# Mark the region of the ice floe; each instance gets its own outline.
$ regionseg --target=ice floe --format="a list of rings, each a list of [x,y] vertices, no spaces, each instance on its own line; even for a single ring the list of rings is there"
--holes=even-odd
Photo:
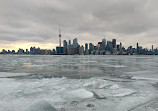
[[[78,98],[76,99],[81,98],[81,99],[92,98],[93,97],[93,93],[84,89],[76,89],[78,90],[69,91],[65,93],[69,98]]]
[[[58,111],[56,109],[47,102],[45,101],[40,101],[36,103],[34,103],[25,111]]]

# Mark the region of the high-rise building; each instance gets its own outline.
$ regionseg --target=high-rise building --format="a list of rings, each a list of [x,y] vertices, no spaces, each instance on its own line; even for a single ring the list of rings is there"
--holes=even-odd
[[[85,45],[85,55],[89,55],[88,46],[87,42]]]
[[[77,38],[73,39],[73,44],[76,48],[78,45]]]
[[[89,53],[90,55],[92,50],[93,52],[94,48],[94,45],[91,43],[89,43]]]
[[[120,43],[119,52],[119,54],[122,54],[122,43]]]
[[[74,55],[75,54],[74,51],[74,46],[75,45],[71,44],[67,46],[69,47],[67,49],[68,55]]]
[[[65,54],[66,56],[67,52],[67,43],[65,39],[63,42],[63,54]]]
[[[116,39],[112,39],[112,42],[113,48],[116,48]]]
[[[138,55],[140,51],[138,50],[140,50],[138,42],[136,46],[137,53]]]
[[[104,44],[104,47],[106,47],[106,39],[102,39],[102,43]]]
[[[137,42],[136,48],[138,49],[139,48],[139,44]]]
[[[65,40],[63,40],[63,47],[66,47],[67,45],[67,41]]]
[[[112,39],[112,45],[113,49],[112,52],[115,56],[117,54],[117,50],[116,43],[116,39]]]
[[[101,43],[100,41],[98,44],[100,43],[100,47],[99,50],[101,51],[105,51],[106,45],[106,40],[104,39],[103,38]]]
[[[76,37],[74,40],[73,38],[73,43],[74,49],[75,53],[74,51],[75,54],[79,54],[79,47],[78,42]]]
[[[85,46],[85,50],[88,50],[88,44],[86,42]]]
[[[84,49],[83,44],[80,48],[79,46],[79,55],[84,55]]]
[[[69,40],[69,45],[71,45],[71,40]]]
[[[111,53],[112,53],[113,45],[111,41],[107,41],[107,45],[106,49]]]

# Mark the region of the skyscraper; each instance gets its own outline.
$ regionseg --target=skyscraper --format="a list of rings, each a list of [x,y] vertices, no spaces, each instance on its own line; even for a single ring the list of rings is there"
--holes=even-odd
[[[71,45],[71,40],[69,40],[69,45]]]
[[[138,55],[139,51],[139,45],[138,42],[136,47],[138,48],[136,48],[137,52]]]
[[[105,50],[106,44],[106,40],[104,39],[103,38],[101,43],[100,41],[100,46],[99,50],[101,51]]]
[[[66,40],[63,40],[63,47],[66,47],[67,45],[67,44]]]
[[[94,45],[91,43],[89,43],[89,53],[90,55],[92,50],[93,52],[94,48]]]
[[[87,42],[85,45],[85,55],[89,55],[88,46]]]
[[[76,48],[78,45],[77,38],[73,39],[73,44]]]
[[[84,55],[84,49],[83,44],[80,48],[79,46],[79,53],[80,55]]]
[[[112,42],[113,48],[116,48],[116,39],[112,39]]]
[[[104,44],[104,47],[106,47],[106,39],[102,39],[102,43]]]
[[[112,45],[113,49],[112,53],[115,55],[117,54],[116,41],[116,39],[112,39]]]
[[[109,53],[112,53],[113,46],[111,41],[107,41],[107,50],[111,52]]]
[[[119,50],[119,54],[122,54],[122,43],[120,43],[119,47],[120,45]]]
[[[65,39],[63,42],[63,52],[66,56],[67,52],[67,41]]]
[[[85,46],[85,50],[88,50],[88,44],[86,42]]]

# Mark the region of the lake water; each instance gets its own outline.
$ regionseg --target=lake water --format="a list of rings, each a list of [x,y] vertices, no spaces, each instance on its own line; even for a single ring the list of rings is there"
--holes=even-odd
[[[98,56],[88,55],[83,56],[77,55],[69,56],[71,55],[53,56],[49,55],[41,56],[36,55],[30,56],[8,55],[0,55],[0,111],[55,111],[55,110],[60,111],[123,111],[158,111],[158,56],[128,56],[110,55]]]

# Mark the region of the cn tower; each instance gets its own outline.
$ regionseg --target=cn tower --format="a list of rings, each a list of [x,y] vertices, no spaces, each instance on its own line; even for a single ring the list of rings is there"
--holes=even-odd
[[[60,27],[59,30],[59,46],[61,49],[61,36]]]

